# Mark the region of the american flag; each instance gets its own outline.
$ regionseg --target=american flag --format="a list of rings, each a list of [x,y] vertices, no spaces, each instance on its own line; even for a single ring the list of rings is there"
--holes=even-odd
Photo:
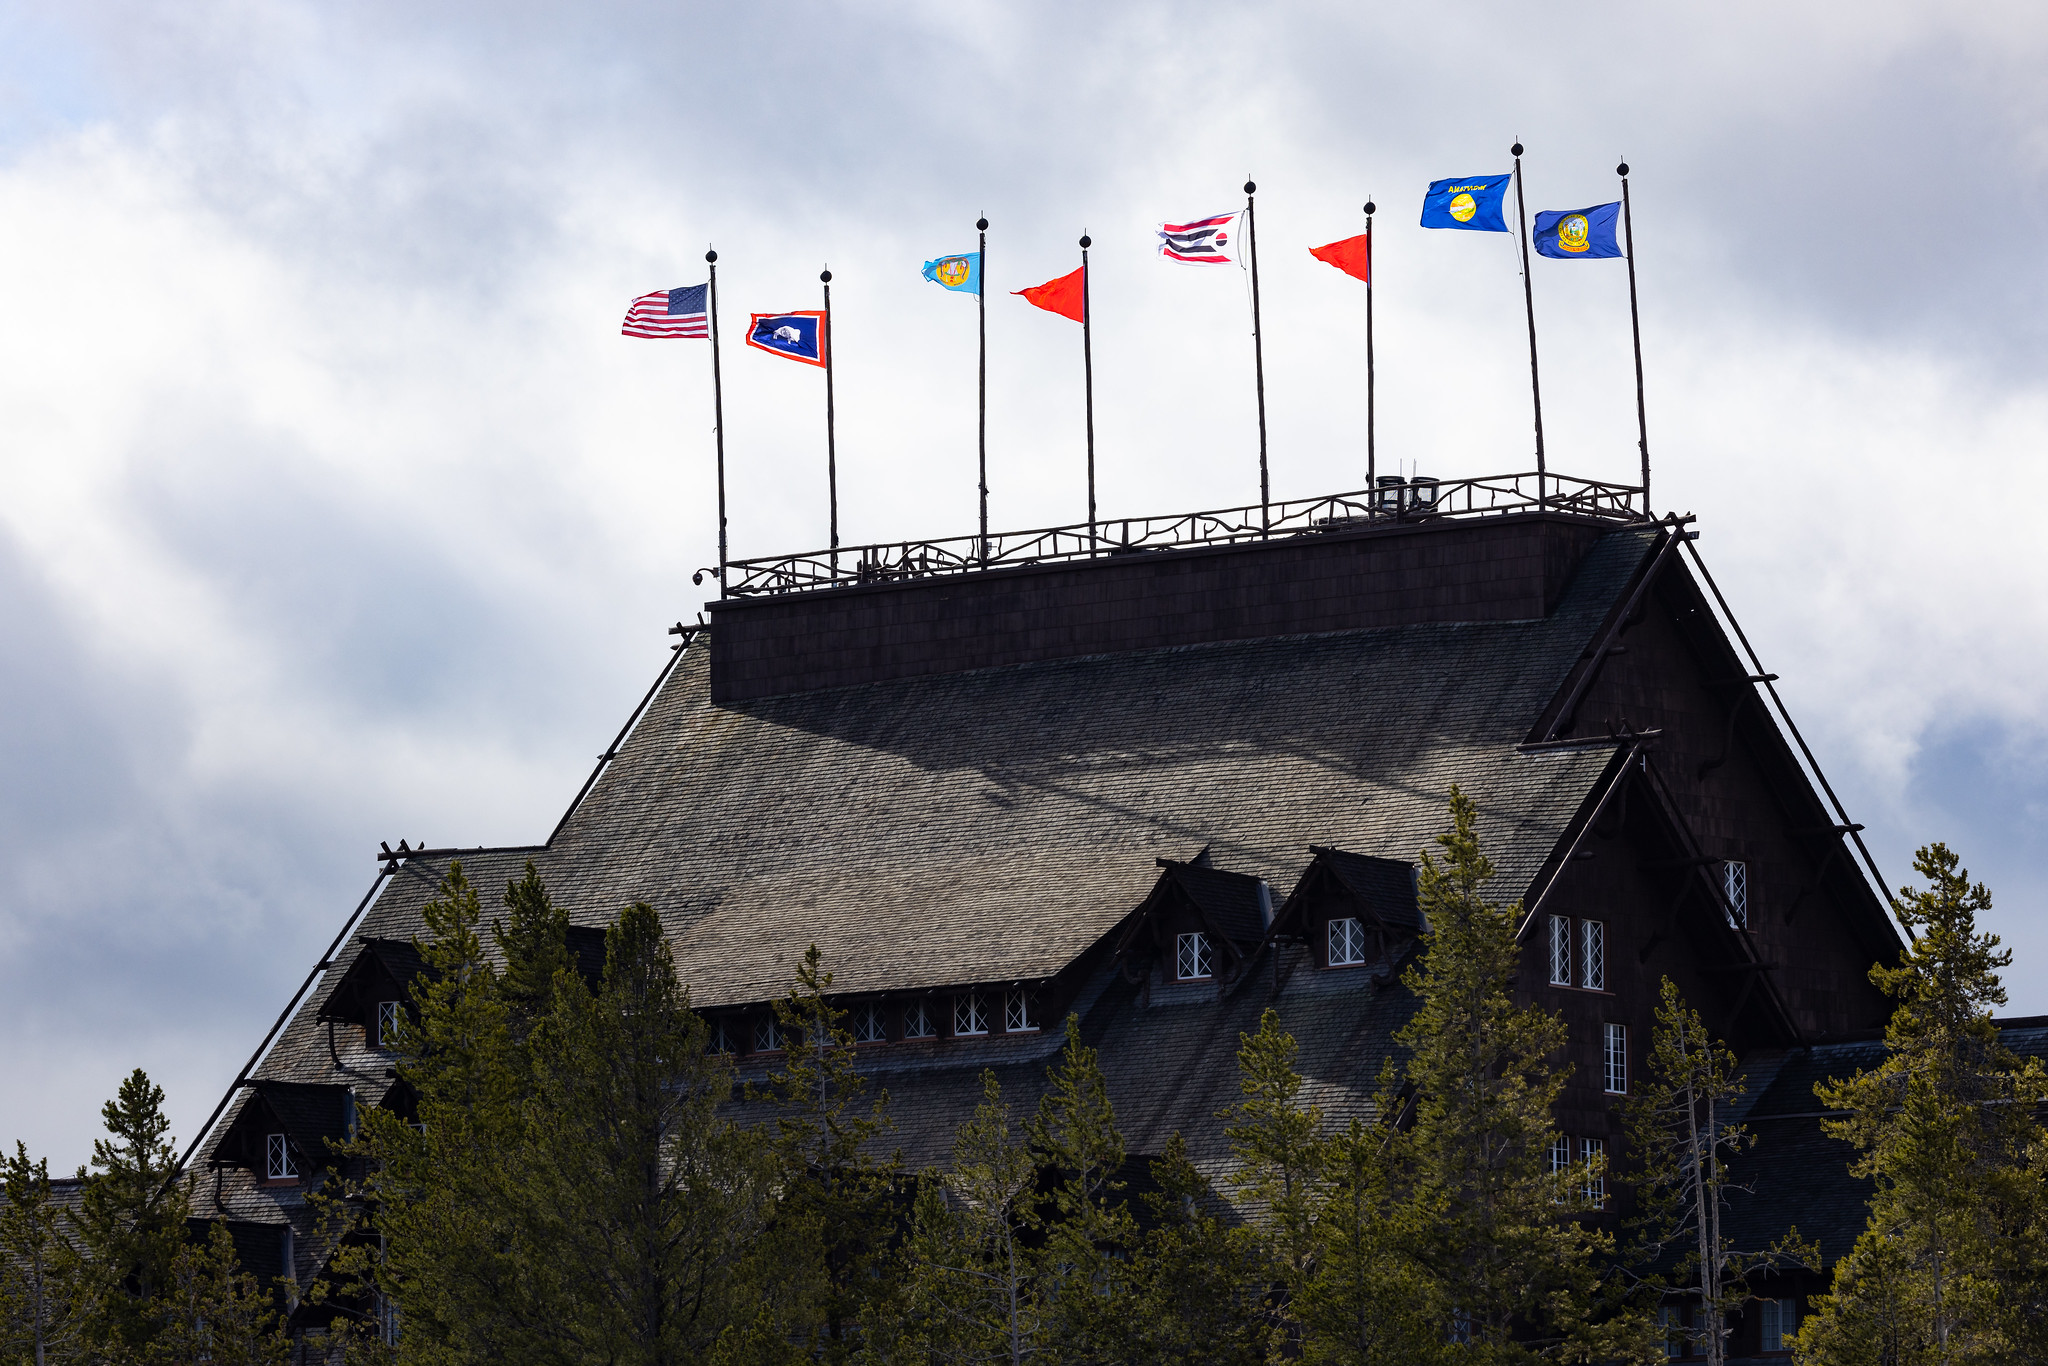
[[[704,338],[708,337],[707,284],[652,292],[634,299],[622,327],[622,334],[630,337],[653,338]]]
[[[1229,264],[1235,261],[1233,223],[1237,213],[1231,212],[1207,217],[1184,223],[1161,223],[1159,231],[1159,254],[1173,261],[1191,264]]]

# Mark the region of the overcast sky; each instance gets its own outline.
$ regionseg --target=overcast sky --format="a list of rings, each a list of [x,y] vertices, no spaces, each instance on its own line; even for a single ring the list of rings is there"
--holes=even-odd
[[[965,249],[988,214],[992,519],[1000,529],[1083,517],[1078,329],[1006,295],[1073,268],[1078,234],[1093,233],[1098,456],[1105,516],[1255,502],[1256,430],[1243,277],[1158,262],[1153,224],[1227,209],[1248,172],[1257,179],[1274,484],[1281,498],[1363,483],[1362,289],[1303,250],[1356,232],[1376,195],[1380,459],[1450,478],[1529,465],[1525,335],[1512,237],[1421,231],[1415,220],[1429,179],[1501,171],[1520,137],[1533,211],[1614,199],[1616,160],[1631,161],[1658,506],[1699,513],[1702,549],[1894,885],[1918,842],[1945,838],[1995,890],[2016,1012],[2048,1012],[2043,819],[2048,810],[2048,575],[2040,550],[2048,396],[2042,229],[2048,155],[2048,14],[2036,4],[1085,4],[123,3],[0,1],[0,1031],[0,1130],[66,1170],[87,1158],[100,1104],[137,1064],[168,1086],[177,1136],[189,1137],[371,880],[376,842],[512,843],[542,840],[704,596],[689,575],[715,558],[708,348],[617,335],[633,295],[703,279],[702,251],[718,246],[725,315],[816,306],[819,267],[834,270],[841,517],[847,541],[970,532],[974,514],[973,303],[918,278],[925,258]],[[1623,266],[1538,261],[1534,276],[1552,469],[1628,480],[1637,459]],[[734,347],[725,366],[734,554],[809,549],[826,535],[820,376]]]

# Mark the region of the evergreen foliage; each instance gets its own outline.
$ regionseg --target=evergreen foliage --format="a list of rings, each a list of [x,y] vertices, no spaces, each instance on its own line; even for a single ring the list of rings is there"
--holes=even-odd
[[[241,1270],[226,1225],[215,1221],[204,1244],[187,1241],[174,1255],[159,1302],[163,1311],[159,1330],[140,1359],[147,1366],[190,1366],[195,1362],[213,1366],[283,1366],[290,1353],[290,1342],[280,1330],[275,1295],[258,1284],[257,1278]]]
[[[76,1359],[93,1332],[96,1303],[92,1297],[92,1282],[49,1178],[46,1158],[30,1162],[25,1146],[17,1139],[15,1154],[0,1160],[0,1282],[0,1360],[44,1365]]]
[[[160,1330],[165,1309],[158,1301],[168,1285],[173,1262],[184,1242],[188,1204],[183,1188],[168,1187],[176,1155],[168,1137],[169,1122],[163,1113],[164,1092],[138,1067],[101,1110],[108,1136],[94,1141],[91,1173],[84,1184],[77,1226],[83,1261],[93,1280],[95,1351],[110,1357],[139,1356],[148,1349]]]
[[[2022,1063],[2000,1043],[1990,1014],[2007,999],[1999,974],[2012,960],[1996,936],[1977,929],[1977,916],[1992,906],[1988,888],[1970,881],[1957,856],[1939,842],[1919,849],[1914,866],[1928,886],[1902,888],[1892,905],[1899,920],[1918,934],[1900,965],[1873,967],[1871,979],[1898,1003],[1886,1033],[1887,1057],[1877,1068],[1815,1087],[1822,1106],[1845,1114],[1824,1127],[1860,1150],[1852,1169],[1875,1184],[1867,1228],[1837,1266],[1834,1286],[1799,1332],[1798,1359],[1816,1366],[1908,1366],[2048,1360],[2048,1197],[2043,1181],[2048,1145],[2038,1114],[2048,1098],[2048,1077],[2037,1059]]]

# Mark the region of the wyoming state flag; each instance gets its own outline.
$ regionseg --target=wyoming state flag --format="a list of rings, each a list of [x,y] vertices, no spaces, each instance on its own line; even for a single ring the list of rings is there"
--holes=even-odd
[[[1564,211],[1540,211],[1535,215],[1532,242],[1539,254],[1558,259],[1590,259],[1618,257],[1623,254],[1616,237],[1616,225],[1621,205],[1615,202],[1578,210]]]

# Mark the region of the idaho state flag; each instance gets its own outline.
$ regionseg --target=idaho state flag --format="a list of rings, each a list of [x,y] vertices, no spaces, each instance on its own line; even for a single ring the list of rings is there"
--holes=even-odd
[[[1620,207],[1619,201],[1583,209],[1568,211],[1540,211],[1535,215],[1532,242],[1539,254],[1558,259],[1591,259],[1620,257],[1623,253],[1615,235]]]
[[[1038,286],[1015,292],[1035,306],[1079,322],[1086,322],[1084,284],[1086,267],[1083,266],[1068,274]]]
[[[1313,257],[1363,281],[1370,282],[1370,234],[1363,234],[1309,250]]]

